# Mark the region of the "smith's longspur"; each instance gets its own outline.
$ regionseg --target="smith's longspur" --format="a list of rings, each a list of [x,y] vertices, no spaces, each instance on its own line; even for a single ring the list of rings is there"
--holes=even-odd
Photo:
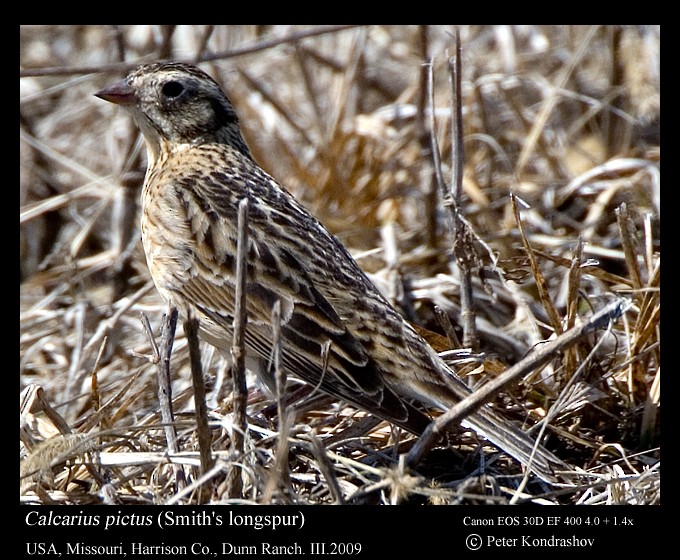
[[[346,248],[315,218],[255,162],[241,134],[237,115],[227,95],[209,75],[192,65],[162,62],[142,66],[129,73],[126,78],[96,93],[98,97],[126,108],[145,136],[149,162],[142,194],[142,237],[148,265],[156,287],[168,303],[199,318],[201,337],[227,354],[231,348],[235,294],[238,202],[249,199],[249,226],[246,347],[248,369],[265,374],[272,351],[271,311],[277,300],[281,305],[282,364],[288,374],[416,434],[421,433],[431,420],[413,402],[446,410],[469,394],[469,389],[400,315],[361,270]],[[524,432],[485,406],[462,422],[546,480],[556,481],[555,471],[564,468],[563,463]]]

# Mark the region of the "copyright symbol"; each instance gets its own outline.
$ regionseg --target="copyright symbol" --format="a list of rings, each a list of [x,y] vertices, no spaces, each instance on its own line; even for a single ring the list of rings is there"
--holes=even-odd
[[[473,550],[477,550],[481,548],[483,543],[482,537],[477,534],[471,534],[466,537],[465,543],[468,549]]]

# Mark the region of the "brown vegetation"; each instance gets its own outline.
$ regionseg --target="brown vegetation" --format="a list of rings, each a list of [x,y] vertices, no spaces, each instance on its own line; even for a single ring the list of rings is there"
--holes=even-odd
[[[29,503],[179,503],[249,501],[260,503],[503,503],[529,500],[538,503],[659,503],[660,309],[659,28],[650,27],[460,27],[461,49],[461,106],[465,156],[458,207],[468,228],[454,237],[468,256],[469,276],[454,264],[450,208],[443,201],[438,175],[453,185],[451,56],[456,52],[452,27],[134,26],[24,26],[20,34],[20,209],[21,213],[20,368],[22,395],[22,500]],[[249,401],[245,454],[233,465],[229,373],[209,346],[201,346],[215,462],[212,471],[201,474],[187,342],[181,331],[176,336],[171,369],[178,451],[170,455],[158,408],[157,351],[151,332],[158,333],[165,308],[150,279],[140,245],[136,209],[146,161],[139,135],[125,115],[92,94],[138,63],[162,58],[197,61],[226,88],[240,115],[242,127],[257,160],[347,244],[367,272],[412,322],[439,334],[434,343],[462,340],[481,357],[466,366],[471,383],[484,384],[538,345],[584,322],[596,311],[620,297],[630,306],[622,317],[581,339],[495,396],[493,405],[521,424],[545,423],[544,444],[577,471],[590,473],[579,485],[555,489],[533,480],[523,487],[519,467],[466,432],[450,443],[460,454],[441,448],[431,453],[417,471],[403,470],[396,459],[413,445],[413,437],[373,421],[342,403],[321,399],[301,408],[281,427],[274,404],[253,388]],[[243,478],[239,495],[230,495],[221,481],[236,468]],[[442,161],[431,156],[432,126]],[[461,282],[469,287],[474,307],[461,294]]]

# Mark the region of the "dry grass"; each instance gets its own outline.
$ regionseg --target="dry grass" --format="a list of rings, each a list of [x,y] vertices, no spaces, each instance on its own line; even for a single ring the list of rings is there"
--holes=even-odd
[[[660,256],[659,211],[659,28],[461,27],[465,164],[460,209],[471,227],[472,283],[479,347],[489,359],[480,367],[469,366],[476,384],[519,360],[530,348],[580,323],[614,298],[625,297],[633,304],[621,319],[572,346],[498,396],[494,405],[519,422],[535,424],[548,417],[544,443],[571,466],[591,474],[581,484],[555,489],[533,480],[523,487],[518,466],[465,433],[452,443],[462,454],[436,449],[416,473],[402,470],[397,459],[414,440],[340,403],[320,400],[299,411],[283,427],[274,413],[277,405],[252,390],[244,457],[232,455],[229,375],[209,347],[202,347],[215,468],[200,474],[186,338],[178,332],[172,362],[178,452],[170,456],[158,411],[156,355],[141,316],[157,331],[165,308],[150,282],[138,236],[136,206],[146,161],[137,132],[122,113],[91,95],[121,74],[110,69],[161,58],[212,60],[202,66],[229,90],[256,158],[344,241],[375,280],[412,321],[443,334],[434,306],[460,325],[460,271],[449,263],[452,236],[434,179],[428,132],[427,59],[431,58],[437,135],[445,180],[451,176],[451,89],[447,56],[454,51],[450,27],[363,27],[316,33],[317,28],[271,27],[25,27],[21,29],[20,132],[21,276],[20,369],[22,393],[22,501],[30,503],[231,503],[510,503],[654,504],[659,502]],[[223,481],[235,472],[242,474],[242,491],[231,496]],[[513,210],[511,192],[523,201]]]

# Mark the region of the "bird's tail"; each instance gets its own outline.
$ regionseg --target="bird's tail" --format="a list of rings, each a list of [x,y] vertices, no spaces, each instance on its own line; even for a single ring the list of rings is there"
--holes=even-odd
[[[514,458],[545,481],[552,483],[567,482],[573,478],[568,473],[574,471],[568,465],[544,447],[530,435],[523,431],[509,420],[499,415],[486,405],[482,405],[462,420],[460,424],[473,430],[498,448]],[[445,411],[452,407],[470,395],[471,391],[449,366],[438,360],[436,364],[441,375],[437,389],[431,386],[421,391],[421,395],[426,395],[431,404]]]
[[[572,481],[572,476],[568,473],[574,471],[568,465],[540,444],[530,435],[522,430],[506,418],[503,418],[486,405],[483,405],[461,421],[462,426],[473,430],[478,434],[525,466],[543,480],[553,484]],[[388,407],[391,401],[387,397],[399,399],[390,392],[385,392],[381,410],[376,413],[416,434],[422,434],[425,429],[433,420],[406,400],[401,399],[399,405],[408,412],[403,418],[399,418],[394,414],[395,406]],[[453,382],[439,387],[436,399],[432,399],[433,391],[428,392],[429,399],[422,398],[418,400],[429,400],[430,404],[444,411],[453,406],[471,394],[469,390],[456,376]]]
[[[483,406],[463,421],[463,425],[467,425],[500,449],[507,453],[545,481],[552,483],[567,482],[569,478],[568,473],[571,470],[569,466],[526,433],[521,430],[509,421],[500,417],[487,407]]]

